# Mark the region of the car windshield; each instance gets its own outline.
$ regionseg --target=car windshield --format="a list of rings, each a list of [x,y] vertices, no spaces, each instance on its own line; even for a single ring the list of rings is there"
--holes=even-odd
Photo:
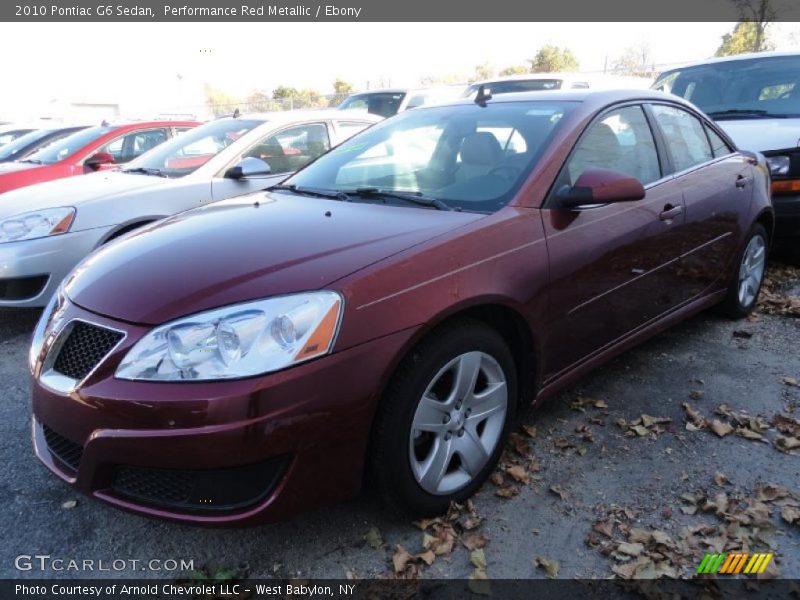
[[[508,93],[534,91],[556,90],[561,88],[562,83],[562,79],[532,79],[528,80],[509,80],[490,82],[478,83],[470,85],[461,96],[467,98],[474,96],[477,93],[480,86],[483,85],[486,92],[494,95]]]
[[[777,57],[773,56],[719,62],[669,71],[662,74],[654,84],[653,88],[680,96],[692,102],[713,118],[718,120],[731,119],[775,117],[800,117],[800,56]]]
[[[30,132],[1,147],[0,148],[0,160],[7,160],[18,155],[21,151],[31,144],[33,144],[47,136],[52,134],[54,130],[48,130],[44,129]],[[22,158],[22,156],[18,156],[15,158]]]
[[[69,136],[57,140],[40,149],[28,156],[25,160],[42,164],[52,164],[68,158],[83,148],[88,144],[96,140],[102,136],[114,130],[113,127],[98,126],[82,130]]]
[[[195,171],[227,147],[251,130],[266,122],[262,120],[231,118],[223,118],[190,130],[169,141],[154,148],[128,164],[124,171],[136,173],[151,173],[171,177],[182,177]]]
[[[376,92],[378,93],[361,94],[350,96],[339,106],[339,109],[346,110],[362,110],[384,117],[394,116],[398,111],[401,104],[406,95],[404,92],[388,92],[384,93]]]
[[[400,202],[412,206],[430,205],[432,201],[451,209],[479,212],[494,212],[508,202],[529,173],[564,115],[573,107],[573,102],[489,102],[485,108],[472,104],[415,109],[374,126],[339,146],[287,180],[282,188],[297,192],[338,194],[339,199],[391,203]]]

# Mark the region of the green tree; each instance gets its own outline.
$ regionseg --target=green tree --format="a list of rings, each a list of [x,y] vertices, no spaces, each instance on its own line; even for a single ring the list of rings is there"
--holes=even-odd
[[[297,89],[292,87],[280,85],[273,89],[272,96],[274,100],[280,100],[297,97],[299,93]]]
[[[239,99],[223,91],[208,85],[205,86],[206,103],[214,116],[220,116],[234,111],[237,107],[239,103]]]
[[[649,46],[646,43],[641,45],[628,47],[623,53],[612,65],[612,71],[617,74],[624,75],[644,77],[651,77],[656,74]]]
[[[579,66],[578,60],[570,49],[549,44],[541,47],[533,59],[528,59],[531,64],[530,71],[536,73],[545,72],[568,71],[576,71]]]
[[[348,82],[341,79],[336,79],[333,83],[334,93],[344,95],[353,93],[354,89],[353,85]]]
[[[274,102],[266,93],[259,91],[253,91],[246,99],[247,110],[257,112],[266,112],[272,109]]]
[[[474,75],[471,81],[479,81],[489,79],[494,77],[496,71],[494,65],[488,62],[485,62],[475,67]]]
[[[751,52],[758,52],[773,49],[774,45],[769,39],[767,29],[768,24],[761,24],[751,21],[744,21],[736,24],[732,32],[722,35],[722,42],[714,54],[719,57],[734,55]]]
[[[529,68],[526,66],[519,65],[517,66],[512,66],[502,69],[499,74],[502,76],[510,76],[515,75],[524,74],[529,72]]]

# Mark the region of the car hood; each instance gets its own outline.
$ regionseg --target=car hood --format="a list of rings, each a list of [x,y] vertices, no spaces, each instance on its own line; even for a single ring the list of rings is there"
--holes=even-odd
[[[123,321],[153,325],[207,309],[250,300],[325,287],[343,277],[405,249],[482,218],[480,214],[337,201],[261,192],[182,213],[141,229],[97,251],[77,267],[65,282],[65,293],[75,303],[88,310]]]
[[[716,123],[729,135],[740,149],[761,152],[794,148],[800,146],[800,119],[794,118],[780,119],[753,119],[731,120],[720,120]]]
[[[150,187],[167,185],[171,180],[159,177],[107,171],[80,176],[55,180],[29,186],[10,191],[0,196],[0,217],[10,216],[30,211],[67,206],[76,206],[80,216],[80,204]]]

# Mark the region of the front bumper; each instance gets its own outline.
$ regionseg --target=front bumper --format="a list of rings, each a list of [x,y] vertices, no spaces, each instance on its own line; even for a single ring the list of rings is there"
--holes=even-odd
[[[413,331],[405,331],[273,374],[247,380],[197,383],[157,383],[116,380],[113,372],[128,350],[150,329],[103,318],[68,304],[62,322],[77,318],[125,331],[127,337],[72,393],[61,393],[35,378],[33,385],[33,438],[36,455],[54,473],[80,491],[112,505],[144,515],[198,524],[221,525],[246,525],[283,519],[294,513],[351,497],[359,491],[371,424],[381,388]],[[192,490],[182,503],[175,500],[175,478],[182,479],[188,471],[206,482],[200,490]],[[151,477],[132,490],[119,485],[121,469],[132,470]],[[153,481],[163,483],[172,495],[165,500],[152,493],[135,493],[152,489]],[[235,498],[229,488],[245,480],[256,481]]]
[[[800,237],[800,195],[794,194],[774,194],[772,198],[776,219],[776,229],[775,234],[776,238]]]
[[[32,308],[45,306],[56,291],[60,283],[78,263],[97,247],[108,229],[101,228],[74,232],[43,238],[0,244],[0,307]]]

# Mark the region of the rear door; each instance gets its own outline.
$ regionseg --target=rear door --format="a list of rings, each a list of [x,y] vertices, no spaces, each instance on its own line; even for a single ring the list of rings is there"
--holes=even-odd
[[[572,185],[587,168],[613,169],[635,177],[645,185],[646,197],[639,201],[592,206],[575,210],[560,209],[551,195],[542,210],[551,268],[550,303],[551,324],[547,346],[550,350],[545,358],[546,377],[552,377],[593,354],[675,306],[677,300],[667,281],[680,251],[676,243],[684,217],[681,187],[663,172],[651,125],[642,106],[634,104],[611,109],[600,115],[584,132],[571,153],[553,187],[553,193],[563,185]]]
[[[681,107],[656,103],[649,107],[660,130],[667,149],[674,176],[682,191],[686,210],[686,235],[682,237],[682,264],[679,283],[682,300],[688,300],[703,292],[722,277],[736,250],[737,240],[741,239],[740,215],[748,214],[741,205],[751,203],[753,191],[753,172],[749,159],[733,150],[723,138],[702,118]]]
[[[290,126],[265,136],[254,144],[228,165],[212,180],[212,195],[214,201],[242,195],[267,188],[282,181],[295,171],[303,167],[329,150],[331,146],[328,126],[325,121]],[[224,177],[225,171],[243,159],[249,157],[258,158],[270,165],[271,175],[261,178],[233,180]]]

